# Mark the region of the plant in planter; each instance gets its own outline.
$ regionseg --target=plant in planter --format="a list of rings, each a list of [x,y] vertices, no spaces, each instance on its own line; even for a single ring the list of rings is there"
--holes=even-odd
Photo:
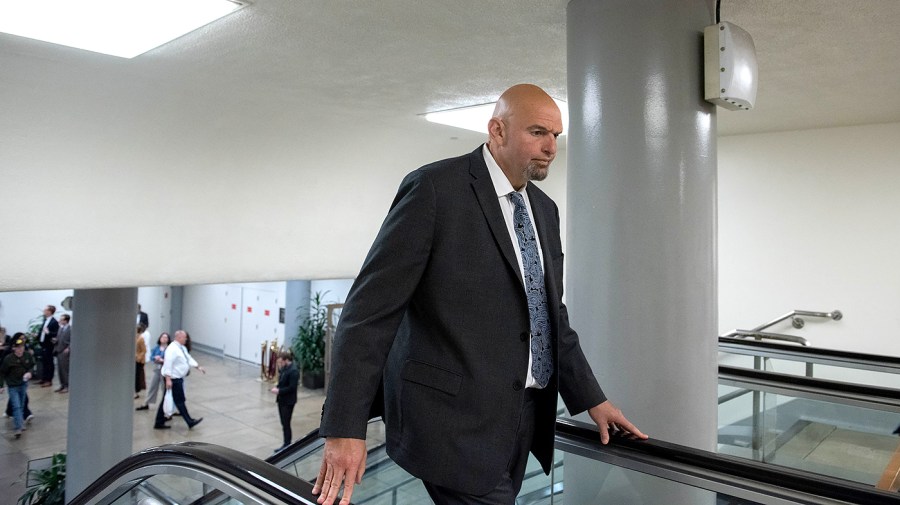
[[[297,337],[292,344],[292,349],[297,363],[301,371],[301,381],[303,386],[309,389],[316,389],[324,387],[324,359],[327,310],[323,302],[323,297],[326,293],[316,292],[312,299],[309,314],[302,318]]]
[[[28,324],[28,328],[25,334],[26,347],[34,353],[35,357],[35,367],[33,375],[36,377],[42,377],[42,361],[40,358],[42,349],[40,340],[44,322],[43,315],[40,315],[30,320]]]
[[[62,453],[52,455],[50,467],[38,470],[30,470],[30,477],[34,482],[18,500],[17,505],[63,505],[64,501],[66,466],[66,454]]]

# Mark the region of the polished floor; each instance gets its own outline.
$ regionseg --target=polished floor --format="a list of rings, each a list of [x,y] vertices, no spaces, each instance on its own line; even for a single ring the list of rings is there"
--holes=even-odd
[[[173,419],[171,430],[153,430],[155,409],[134,412],[133,450],[190,440],[223,445],[263,459],[281,445],[281,429],[275,404],[275,396],[269,392],[273,384],[259,381],[259,367],[245,363],[197,352],[195,356],[207,371],[206,375],[191,373],[186,386],[187,404],[192,417],[204,417],[203,423],[191,430],[177,417]],[[12,505],[24,491],[24,476],[28,461],[48,457],[55,453],[65,451],[68,413],[68,395],[55,393],[56,383],[52,388],[29,387],[29,396],[34,418],[21,438],[15,440],[12,419],[0,417],[0,505]],[[324,395],[322,390],[311,391],[301,388],[292,422],[295,440],[318,427]],[[0,402],[5,407],[8,395],[2,394]],[[135,407],[143,401],[143,392],[140,399],[135,401]]]

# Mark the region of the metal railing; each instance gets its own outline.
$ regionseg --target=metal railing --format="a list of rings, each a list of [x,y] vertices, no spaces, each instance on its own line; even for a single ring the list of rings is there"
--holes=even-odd
[[[837,321],[842,319],[843,315],[839,310],[826,312],[799,310],[794,310],[750,330],[734,330],[721,336],[733,338],[751,338],[758,341],[765,340],[770,340],[795,343],[804,346],[810,346],[810,341],[804,337],[763,331],[777,324],[790,319],[793,327],[799,329],[805,326],[804,317],[826,318]],[[755,458],[761,456],[765,461],[765,454],[760,454],[762,447],[763,417],[761,397],[761,391],[753,390],[753,426],[752,447]],[[754,370],[765,371],[769,362],[769,357],[754,356]],[[814,371],[812,362],[806,362],[806,377],[813,378]],[[744,393],[735,392],[730,399],[740,396]]]

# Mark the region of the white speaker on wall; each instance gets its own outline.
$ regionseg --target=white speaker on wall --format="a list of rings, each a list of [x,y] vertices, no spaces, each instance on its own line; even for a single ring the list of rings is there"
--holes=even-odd
[[[749,110],[754,106],[757,92],[757,66],[755,46],[749,33],[734,24],[727,22],[721,22],[715,25],[707,26],[704,30],[704,56],[705,100],[730,110]]]

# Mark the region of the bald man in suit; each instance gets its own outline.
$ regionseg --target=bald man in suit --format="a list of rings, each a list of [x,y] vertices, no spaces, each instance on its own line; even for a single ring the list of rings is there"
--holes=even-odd
[[[438,504],[512,504],[520,488],[529,451],[534,453],[547,473],[551,467],[558,393],[573,415],[587,410],[597,425],[602,442],[607,443],[611,427],[646,437],[606,398],[584,356],[562,300],[563,259],[557,205],[530,181],[543,181],[556,154],[562,124],[560,111],[552,99],[537,86],[525,84],[511,87],[500,97],[489,125],[489,141],[466,155],[433,163],[410,173],[403,182],[349,295],[334,340],[332,374],[319,433],[327,439],[321,469],[314,488],[320,503],[333,504],[343,484],[342,504],[347,504],[365,469],[365,433],[369,415],[384,415],[388,456],[413,475],[422,479],[431,498]]]

